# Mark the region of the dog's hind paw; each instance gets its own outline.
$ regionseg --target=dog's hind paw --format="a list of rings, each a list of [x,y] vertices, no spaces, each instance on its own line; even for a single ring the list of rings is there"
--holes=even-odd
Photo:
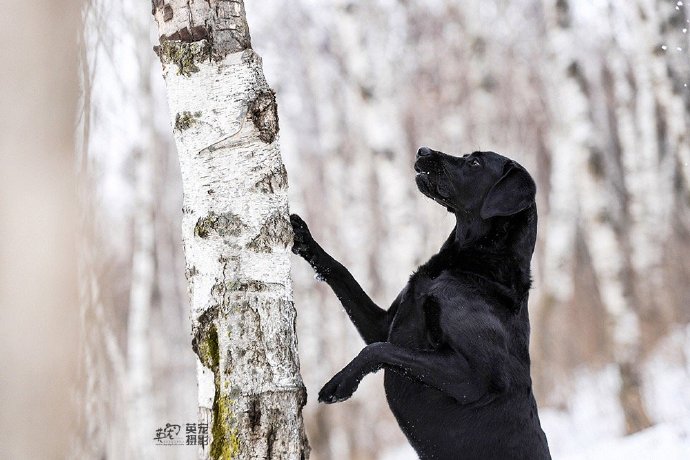
[[[358,386],[360,380],[350,377],[344,369],[337,374],[328,382],[324,386],[320,391],[318,397],[318,401],[323,403],[330,404],[344,401],[350,398]]]

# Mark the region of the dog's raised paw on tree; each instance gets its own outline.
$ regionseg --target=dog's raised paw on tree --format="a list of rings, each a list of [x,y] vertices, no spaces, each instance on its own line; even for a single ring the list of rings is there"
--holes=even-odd
[[[294,237],[294,243],[292,248],[292,252],[305,258],[306,259],[313,255],[314,241],[307,225],[302,218],[295,214],[290,214],[290,221],[293,229]]]

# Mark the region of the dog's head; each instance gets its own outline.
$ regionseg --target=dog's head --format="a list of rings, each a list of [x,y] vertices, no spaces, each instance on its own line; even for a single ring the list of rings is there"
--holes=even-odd
[[[457,157],[423,147],[417,153],[415,165],[417,186],[422,193],[444,206],[451,212],[477,213],[483,220],[493,217],[513,215],[535,204],[536,185],[528,172],[516,162],[493,152],[477,152]]]

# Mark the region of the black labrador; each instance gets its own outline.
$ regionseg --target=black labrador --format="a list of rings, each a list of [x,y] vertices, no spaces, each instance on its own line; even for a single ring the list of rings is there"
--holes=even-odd
[[[445,207],[457,217],[456,226],[438,253],[416,271],[387,311],[376,306],[347,270],[316,244],[303,220],[295,215],[291,216],[295,237],[293,251],[308,261],[320,277],[330,285],[367,345],[348,365],[331,379],[319,393],[319,401],[329,403],[344,401],[351,396],[364,376],[384,367],[386,396],[398,423],[421,459],[550,459],[546,437],[541,428],[530,378],[528,295],[531,283],[530,263],[536,240],[537,216],[535,200],[536,186],[528,172],[516,162],[493,152],[479,152],[457,157],[422,147],[418,152],[415,164],[417,186],[423,194]]]

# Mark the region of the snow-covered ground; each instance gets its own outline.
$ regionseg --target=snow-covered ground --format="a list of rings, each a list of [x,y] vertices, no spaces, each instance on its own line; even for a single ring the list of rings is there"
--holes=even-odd
[[[690,325],[675,332],[659,343],[644,368],[644,393],[650,417],[656,422],[652,428],[625,437],[623,415],[617,402],[618,374],[613,366],[594,372],[584,370],[579,372],[565,408],[559,409],[545,407],[540,409],[540,420],[548,438],[553,460],[690,460]],[[413,460],[417,458],[410,446],[402,446],[386,453],[380,460]]]

